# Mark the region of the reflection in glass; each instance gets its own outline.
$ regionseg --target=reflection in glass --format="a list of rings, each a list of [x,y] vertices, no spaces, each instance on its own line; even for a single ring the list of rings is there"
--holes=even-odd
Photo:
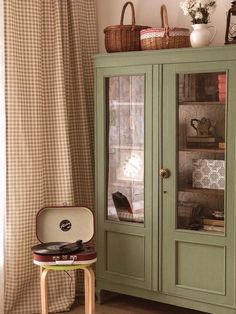
[[[143,151],[144,147],[144,77],[140,75],[138,76],[119,76],[106,79],[107,104],[107,166],[108,170],[107,179],[107,219],[114,220],[142,223],[144,220],[144,155]]]
[[[178,88],[178,98],[177,107],[178,111],[177,124],[177,132],[178,136],[177,140],[178,160],[177,185],[178,192],[177,221],[177,228],[196,230],[211,232],[224,232],[225,222],[224,198],[225,182],[225,123],[226,73],[198,73],[196,74],[180,74],[177,76]]]

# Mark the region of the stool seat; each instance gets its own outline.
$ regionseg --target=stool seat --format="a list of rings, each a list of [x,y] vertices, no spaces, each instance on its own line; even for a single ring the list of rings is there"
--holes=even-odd
[[[40,265],[40,280],[41,298],[41,302],[42,314],[48,314],[48,294],[47,275],[49,271],[65,271],[76,270],[80,269],[84,271],[84,279],[85,301],[85,314],[94,314],[95,308],[95,277],[94,272],[92,268],[92,264],[80,264],[78,265]]]

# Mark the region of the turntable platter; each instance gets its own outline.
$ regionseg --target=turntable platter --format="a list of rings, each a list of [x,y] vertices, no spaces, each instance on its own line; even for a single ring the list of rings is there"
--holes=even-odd
[[[33,246],[32,249],[33,252],[42,255],[59,255],[71,253],[80,251],[84,251],[83,250],[82,240],[81,242],[80,240],[73,243],[63,242],[53,242],[43,243]]]

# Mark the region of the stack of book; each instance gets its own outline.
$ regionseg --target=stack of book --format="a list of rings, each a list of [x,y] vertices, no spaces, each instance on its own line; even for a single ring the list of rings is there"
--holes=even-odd
[[[217,137],[209,136],[203,137],[205,136],[187,136],[186,140],[187,142],[187,148],[218,148],[219,144],[219,142],[222,142],[222,137]]]
[[[224,220],[215,219],[207,218],[203,218],[202,222],[203,224],[203,229],[207,231],[211,231],[224,232]]]

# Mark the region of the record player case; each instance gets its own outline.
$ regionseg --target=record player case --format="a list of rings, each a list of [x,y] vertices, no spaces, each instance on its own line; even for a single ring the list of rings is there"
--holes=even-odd
[[[48,207],[40,210],[37,215],[36,220],[36,235],[41,244],[37,245],[32,248],[33,254],[33,262],[38,265],[68,265],[91,264],[96,262],[96,252],[94,246],[89,243],[94,235],[94,217],[92,211],[85,207]],[[80,244],[78,247],[76,243]]]
[[[90,209],[83,207],[48,207],[40,210],[37,215],[36,220],[36,233],[38,240],[42,243],[32,248],[33,254],[33,263],[40,266],[40,278],[41,304],[42,314],[48,314],[48,286],[47,279],[49,271],[58,271],[83,270],[84,274],[85,311],[85,314],[94,314],[95,310],[95,277],[93,269],[93,263],[97,261],[95,247],[89,244],[94,235],[94,216]],[[66,251],[58,252],[58,248],[63,247],[69,244]],[[78,251],[75,249],[78,245]],[[72,248],[71,252],[67,251]]]

